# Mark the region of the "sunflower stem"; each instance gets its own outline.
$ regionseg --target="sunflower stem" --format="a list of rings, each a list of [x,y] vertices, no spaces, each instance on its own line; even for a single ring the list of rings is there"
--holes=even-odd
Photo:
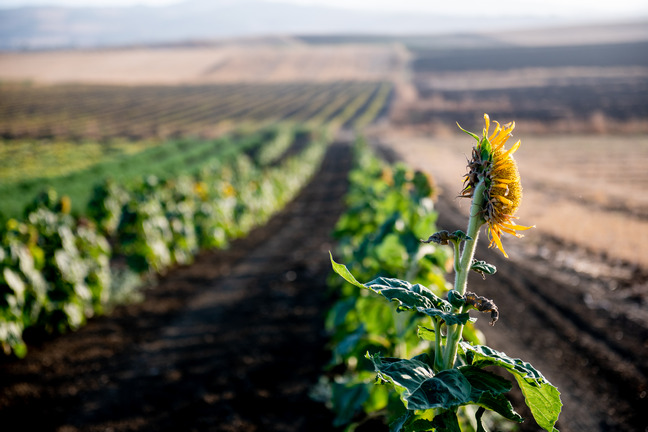
[[[485,199],[485,191],[486,187],[483,179],[476,186],[474,192],[471,205],[469,222],[467,230],[467,235],[469,239],[465,241],[459,265],[459,268],[455,276],[454,289],[462,295],[464,295],[466,289],[468,276],[473,260],[480,229],[485,222],[483,215],[483,211]]]
[[[435,332],[435,343],[434,368],[436,372],[442,370],[444,365],[443,360],[442,342],[441,329],[441,321],[436,318],[432,318]]]
[[[485,200],[485,192],[486,186],[483,178],[476,185],[473,193],[467,235],[470,238],[465,241],[458,267],[455,270],[455,277],[454,288],[459,294],[464,295],[466,290],[468,275],[470,271],[478,239],[480,228],[485,222],[483,215],[483,211]],[[460,340],[463,329],[463,325],[448,326],[446,343],[443,362],[446,369],[452,368],[455,362],[458,344]],[[465,312],[466,306],[459,308],[455,308],[456,312]]]

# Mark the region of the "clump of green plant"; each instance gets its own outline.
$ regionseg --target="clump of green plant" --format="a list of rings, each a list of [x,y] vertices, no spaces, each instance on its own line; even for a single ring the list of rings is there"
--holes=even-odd
[[[88,211],[80,216],[74,214],[72,200],[66,195],[59,197],[55,189],[50,189],[25,208],[23,220],[10,219],[0,225],[0,349],[6,354],[24,357],[28,351],[22,335],[29,329],[51,333],[77,329],[91,316],[101,313],[120,302],[141,298],[138,288],[149,278],[177,264],[188,264],[200,249],[225,248],[229,240],[246,235],[252,228],[264,223],[291,200],[315,172],[323,157],[330,139],[326,131],[306,129],[301,130],[302,141],[297,146],[290,138],[296,136],[291,129],[286,129],[286,136],[279,141],[275,132],[260,134],[255,132],[239,137],[234,145],[219,150],[220,159],[208,158],[201,149],[197,154],[201,160],[186,166],[180,160],[164,179],[151,174],[140,180],[107,180],[93,188]],[[264,138],[273,139],[261,161],[251,157],[247,152],[263,145]]]
[[[518,225],[514,222],[516,212],[521,202],[522,192],[518,170],[512,155],[519,147],[519,141],[508,150],[504,147],[514,127],[513,123],[502,126],[496,123],[495,131],[489,135],[490,119],[485,115],[485,125],[481,136],[465,131],[476,139],[461,195],[472,200],[467,231],[439,231],[430,236],[425,242],[451,246],[454,253],[454,288],[443,298],[424,285],[394,278],[380,277],[366,283],[360,283],[345,266],[331,259],[334,271],[353,286],[376,293],[395,304],[399,312],[409,311],[427,318],[427,325],[419,325],[415,331],[420,339],[428,343],[427,351],[410,358],[384,357],[378,353],[367,353],[366,357],[373,363],[378,383],[391,385],[402,401],[403,406],[394,408],[401,414],[390,425],[390,431],[444,431],[457,432],[467,430],[485,431],[481,418],[488,409],[513,422],[522,422],[523,418],[515,411],[505,395],[512,387],[512,382],[483,368],[489,366],[500,367],[511,374],[517,382],[538,425],[548,431],[558,431],[555,427],[562,405],[559,392],[545,377],[530,364],[483,345],[474,345],[462,340],[464,326],[473,321],[468,312],[471,308],[490,313],[492,325],[499,318],[499,310],[491,300],[467,291],[468,272],[475,271],[485,276],[494,274],[496,270],[494,266],[474,258],[475,250],[481,228],[485,226],[491,246],[496,247],[506,256],[501,240],[502,232],[521,237],[516,231],[531,228]],[[463,408],[473,406],[469,412]]]

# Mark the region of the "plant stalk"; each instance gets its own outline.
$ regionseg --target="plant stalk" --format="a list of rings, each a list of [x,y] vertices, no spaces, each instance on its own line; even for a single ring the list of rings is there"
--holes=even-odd
[[[459,294],[464,295],[466,290],[468,275],[470,271],[481,226],[485,223],[483,216],[483,210],[485,198],[485,183],[483,179],[476,186],[473,195],[467,232],[469,239],[465,241],[458,268],[456,270],[454,288]],[[463,325],[448,326],[446,343],[443,362],[445,370],[453,367],[455,362],[458,344],[463,330]],[[461,308],[460,312],[465,312],[465,306]]]
[[[435,372],[442,370],[444,366],[442,346],[441,323],[439,319],[433,318],[434,327],[435,333],[435,347],[434,366]]]

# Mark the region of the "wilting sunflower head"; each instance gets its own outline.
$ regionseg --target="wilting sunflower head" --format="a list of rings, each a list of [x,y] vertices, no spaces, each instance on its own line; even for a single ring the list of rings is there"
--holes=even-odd
[[[487,225],[487,230],[490,241],[490,247],[497,246],[504,255],[508,257],[502,245],[501,236],[503,232],[519,237],[523,237],[515,231],[532,228],[515,224],[513,220],[521,202],[522,196],[522,189],[517,165],[512,155],[520,146],[519,140],[508,150],[504,147],[515,126],[513,122],[502,126],[497,122],[493,122],[496,126],[494,131],[489,136],[490,120],[488,115],[484,114],[485,123],[482,137],[466,131],[479,142],[473,149],[472,157],[468,164],[468,172],[465,177],[464,186],[460,196],[472,198],[479,182],[484,182],[484,194],[481,214]]]

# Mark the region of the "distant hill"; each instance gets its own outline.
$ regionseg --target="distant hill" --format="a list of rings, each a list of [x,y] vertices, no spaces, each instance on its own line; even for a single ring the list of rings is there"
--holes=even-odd
[[[255,0],[189,0],[183,3],[164,7],[71,8],[53,7],[28,7],[0,10],[0,50],[87,48],[173,42],[222,38],[297,34],[320,35],[348,34],[353,35],[438,34],[443,33],[477,31],[491,29],[533,28],[561,23],[557,19],[517,18],[497,18],[487,19],[467,16],[455,17],[416,13],[363,12],[329,7],[304,6]]]
[[[411,49],[468,49],[510,47],[520,46],[525,47],[573,46],[611,44],[639,43],[648,41],[648,18],[629,21],[609,22],[604,23],[562,24],[553,24],[513,30],[503,28],[493,31],[493,26],[489,26],[488,31],[454,32],[443,34],[419,34],[383,35],[342,34],[320,35],[293,35],[296,39],[312,44],[384,43],[401,43]]]

